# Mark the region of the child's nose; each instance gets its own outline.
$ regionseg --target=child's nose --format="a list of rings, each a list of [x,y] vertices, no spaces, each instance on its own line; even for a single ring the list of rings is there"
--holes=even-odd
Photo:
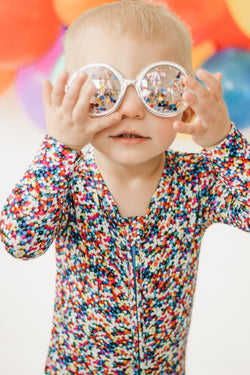
[[[128,86],[125,93],[123,100],[118,109],[118,111],[122,116],[122,118],[135,118],[140,119],[144,118],[145,114],[145,109],[137,93],[136,88],[132,86]]]

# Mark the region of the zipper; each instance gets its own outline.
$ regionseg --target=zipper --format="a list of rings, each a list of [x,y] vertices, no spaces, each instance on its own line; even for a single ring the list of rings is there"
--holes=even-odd
[[[141,374],[140,357],[140,349],[139,332],[139,321],[138,308],[137,291],[136,273],[136,265],[135,254],[136,248],[133,244],[133,246],[131,246],[132,257],[132,261],[134,276],[134,290],[135,294],[136,312],[137,326],[138,344],[138,355],[139,371],[139,375]]]

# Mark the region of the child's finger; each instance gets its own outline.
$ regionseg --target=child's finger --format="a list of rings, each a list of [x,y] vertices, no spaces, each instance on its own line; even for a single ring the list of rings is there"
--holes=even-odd
[[[216,99],[219,99],[222,95],[222,85],[221,87],[222,74],[220,73],[219,72],[214,74],[214,75],[203,69],[199,69],[196,74],[199,79],[203,82],[204,82],[207,87],[212,94],[213,94]]]
[[[191,122],[193,123],[187,123],[180,121],[175,121],[173,124],[174,129],[179,133],[188,134],[188,135],[197,136],[195,137],[200,136],[204,134],[205,130],[200,121],[198,120],[196,121]]]
[[[191,77],[184,77],[183,82],[189,89],[183,95],[184,100],[195,112],[198,117],[203,121],[210,121],[212,112],[216,110],[216,113],[223,103],[221,83],[221,75],[222,74],[218,73],[214,76],[203,70],[199,72],[199,77],[204,79],[204,83],[208,86],[206,88],[202,83],[198,82],[195,78]]]
[[[222,78],[223,76],[221,72],[216,72],[214,75],[215,79],[216,78],[220,85],[221,85],[222,82]]]
[[[193,94],[191,95],[200,100],[206,100],[210,98],[211,97],[211,93],[208,90],[203,84],[199,82],[194,78],[190,76],[183,78],[183,82],[185,85],[189,90],[184,93],[187,94]]]
[[[68,87],[65,95],[63,101],[64,110],[72,112],[79,98],[81,90],[88,76],[86,72],[81,72],[72,82],[70,86]]]
[[[87,82],[82,91],[81,90],[81,86],[78,90],[82,92],[79,98],[74,107],[72,115],[73,119],[77,122],[81,120],[82,116],[88,114],[89,110],[89,106],[90,100],[93,94],[95,93],[96,89],[92,81],[88,81],[90,82]]]
[[[188,91],[183,94],[183,98],[186,103],[191,107],[197,116],[206,121],[211,115],[211,110],[213,106],[214,99],[211,98],[211,94],[210,96],[209,93],[202,93],[203,97],[201,98]]]
[[[91,124],[91,130],[92,134],[95,134],[109,127],[116,125],[121,119],[121,114],[117,113],[119,112],[114,112],[113,114],[100,118],[96,119],[93,119],[93,121]]]
[[[44,80],[43,83],[43,88],[42,92],[43,96],[43,100],[45,107],[47,107],[51,105],[51,94],[53,89],[53,85],[48,80]]]
[[[57,106],[61,106],[65,93],[65,86],[67,82],[68,78],[68,73],[65,71],[61,71],[58,76],[56,82],[54,86],[54,89],[52,93],[51,101],[53,105]]]
[[[183,82],[189,90],[188,90],[183,94],[183,98],[186,103],[193,109],[197,116],[198,116],[204,119],[204,120],[208,117],[211,112],[211,108],[213,107],[213,102],[216,99],[212,97],[214,96],[209,92],[207,88],[205,87],[193,77],[189,76],[190,77],[184,77]]]

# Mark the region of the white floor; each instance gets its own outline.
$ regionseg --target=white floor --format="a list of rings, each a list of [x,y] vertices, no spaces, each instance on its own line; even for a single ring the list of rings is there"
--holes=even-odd
[[[187,375],[250,375],[250,235],[234,228],[219,224],[209,228],[205,235],[202,246],[197,288],[187,354]],[[53,306],[55,269],[54,250],[53,246],[42,258],[27,262],[16,260],[6,253],[1,242],[0,245],[0,375],[42,375],[49,339]],[[7,195],[29,165],[43,137],[43,133],[30,122],[24,114],[16,98],[13,86],[4,96],[0,97],[0,205],[1,207]],[[196,149],[189,139],[181,137],[175,143],[175,148],[183,148],[189,151]]]

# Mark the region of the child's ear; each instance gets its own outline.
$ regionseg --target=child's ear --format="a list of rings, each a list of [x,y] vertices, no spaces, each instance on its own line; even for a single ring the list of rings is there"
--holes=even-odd
[[[181,121],[185,122],[188,123],[186,122],[191,122],[195,114],[194,110],[190,107],[189,107],[187,108],[186,108],[184,112],[183,111]]]

